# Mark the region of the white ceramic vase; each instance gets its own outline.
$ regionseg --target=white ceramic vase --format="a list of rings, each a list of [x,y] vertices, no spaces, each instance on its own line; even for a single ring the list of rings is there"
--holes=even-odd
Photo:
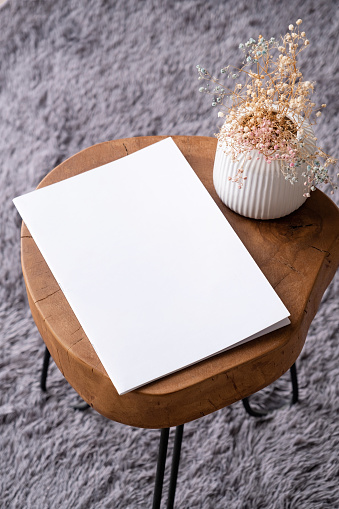
[[[306,200],[303,173],[307,166],[303,164],[297,168],[295,172],[299,182],[292,184],[282,174],[279,162],[275,160],[268,164],[263,156],[256,150],[251,151],[252,161],[245,161],[244,157],[240,157],[238,162],[233,162],[230,156],[225,154],[222,144],[218,143],[215,158],[213,173],[213,180],[216,191],[221,200],[232,210],[246,217],[258,219],[272,219],[282,217],[292,212],[301,206]],[[241,189],[232,179],[236,176],[237,170],[242,167],[244,168],[243,176],[247,177]],[[313,135],[312,127],[303,125],[303,129],[307,129],[308,134]],[[313,150],[311,145],[308,150]]]

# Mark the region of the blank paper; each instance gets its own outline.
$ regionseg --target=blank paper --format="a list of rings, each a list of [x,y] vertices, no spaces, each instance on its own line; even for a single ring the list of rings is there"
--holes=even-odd
[[[252,337],[289,323],[287,310],[230,225],[171,138],[167,138],[135,153],[82,174],[16,198],[14,203],[117,390],[121,394],[213,355]]]

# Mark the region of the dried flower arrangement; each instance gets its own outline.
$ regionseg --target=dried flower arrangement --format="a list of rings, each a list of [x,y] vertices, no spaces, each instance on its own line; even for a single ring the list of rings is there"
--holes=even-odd
[[[328,172],[328,166],[337,164],[337,160],[326,154],[316,143],[316,139],[310,125],[314,125],[326,104],[322,104],[320,109],[310,100],[314,89],[314,83],[305,80],[297,65],[297,55],[309,46],[305,32],[299,30],[302,20],[298,19],[295,27],[291,24],[288,31],[279,44],[273,37],[267,40],[260,34],[257,41],[251,38],[244,44],[238,46],[245,55],[240,69],[229,65],[220,71],[232,80],[237,80],[234,89],[223,85],[204,68],[198,65],[199,80],[205,80],[213,83],[213,89],[208,83],[200,87],[198,91],[213,95],[212,107],[218,107],[218,117],[225,117],[225,122],[216,136],[225,153],[231,156],[233,161],[239,161],[239,156],[243,155],[245,161],[249,161],[254,157],[263,156],[268,164],[275,160],[279,161],[282,173],[292,184],[298,181],[297,168],[302,165],[305,190],[304,196],[308,197],[318,184],[331,183],[333,190],[337,187],[332,182]],[[228,177],[241,188],[246,178],[243,164],[234,178]]]

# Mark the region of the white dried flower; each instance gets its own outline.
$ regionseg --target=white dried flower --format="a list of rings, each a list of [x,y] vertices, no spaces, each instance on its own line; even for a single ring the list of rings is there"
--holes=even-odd
[[[250,54],[236,74],[227,77],[238,78],[241,72],[246,73],[246,84],[235,83],[234,91],[222,89],[218,80],[205,71],[203,75],[199,65],[198,70],[201,77],[217,85],[213,91],[203,86],[204,91],[214,96],[212,106],[225,107],[226,113],[217,110],[219,117],[224,117],[217,139],[225,145],[224,153],[231,157],[232,161],[239,161],[240,156],[247,160],[251,159],[250,153],[255,149],[260,151],[260,157],[264,157],[269,164],[274,160],[280,161],[282,171],[292,183],[297,181],[293,169],[306,162],[308,173],[304,172],[306,193],[314,190],[319,183],[328,182],[335,188],[326,169],[329,164],[336,164],[336,160],[324,153],[320,147],[316,147],[316,152],[308,154],[306,144],[316,142],[316,138],[297,124],[300,120],[294,121],[286,116],[286,111],[292,111],[297,119],[314,120],[320,117],[325,104],[315,110],[315,103],[310,101],[314,86],[313,82],[303,80],[303,76],[297,65],[297,55],[309,45],[304,32],[299,33],[299,27],[303,20],[298,19],[295,26],[289,25],[289,32],[281,39],[280,46],[273,37],[267,41],[260,35],[257,43],[251,39],[244,45],[251,47]],[[236,179],[228,178],[239,183],[241,178],[245,181],[246,177],[241,176],[243,169],[239,168]],[[270,55],[271,46],[279,50],[277,55]],[[259,64],[251,69],[251,65],[259,62],[262,57],[264,66]],[[230,104],[222,101],[225,96],[230,99]]]

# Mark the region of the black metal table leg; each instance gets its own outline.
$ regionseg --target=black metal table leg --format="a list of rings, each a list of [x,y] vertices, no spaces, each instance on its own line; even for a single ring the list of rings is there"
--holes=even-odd
[[[297,374],[296,365],[295,363],[290,367],[290,372],[292,387],[292,393],[291,406],[299,401],[299,396],[298,381]],[[249,398],[244,398],[242,401],[244,407],[246,411],[250,416],[257,417],[262,417],[268,415],[270,412],[270,410],[266,411],[259,411],[252,409],[249,402]]]
[[[165,428],[161,430],[161,433],[157,465],[156,477],[152,509],[160,509],[162,494],[166,460],[169,434],[170,428]],[[173,509],[176,489],[179,466],[184,424],[176,427],[173,450],[171,470],[167,505],[167,509]]]
[[[181,448],[183,432],[184,425],[180,425],[176,427],[174,444],[172,460],[171,472],[168,497],[167,509],[173,509],[176,489],[177,479],[179,467]]]
[[[157,465],[155,485],[154,492],[152,509],[160,509],[166,461],[169,434],[170,428],[163,428],[161,432]],[[180,425],[176,427],[173,451],[171,470],[168,496],[167,509],[173,509],[175,496],[178,472],[179,468],[181,449],[184,425]],[[46,385],[49,363],[51,355],[47,347],[45,349],[42,369],[41,374],[40,386],[42,391],[46,393]],[[73,407],[77,409],[84,410],[90,406],[85,402]]]
[[[298,380],[297,375],[296,365],[295,362],[291,367],[290,369],[290,373],[292,385],[292,399],[291,403],[292,405],[298,402],[299,398]]]
[[[165,428],[161,430],[157,467],[155,485],[154,492],[152,509],[160,509],[161,500],[166,460],[168,442],[169,432],[169,428]]]
[[[262,412],[254,410],[250,405],[249,400],[247,397],[242,400],[242,402],[244,407],[246,411],[250,416],[255,417],[262,417],[267,415],[269,413],[267,412]]]
[[[40,385],[42,391],[45,392],[46,392],[46,383],[48,371],[49,363],[51,354],[46,346],[45,349],[43,363],[41,374]]]

